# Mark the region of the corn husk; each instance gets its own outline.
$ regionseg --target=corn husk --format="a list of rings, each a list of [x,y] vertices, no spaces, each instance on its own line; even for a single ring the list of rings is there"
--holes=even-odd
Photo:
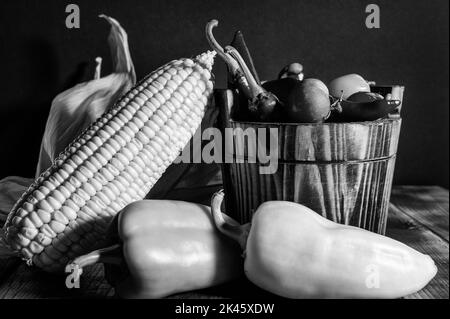
[[[213,163],[195,162],[193,153],[194,149],[193,144],[193,139],[188,143],[179,158],[174,163],[170,165],[162,176],[156,183],[146,197],[148,199],[167,199],[182,200],[199,203],[208,204],[211,196],[217,190],[222,187],[222,183],[219,164]],[[202,132],[206,129],[214,126],[218,115],[218,109],[215,105],[210,104],[205,111],[202,122],[195,135],[199,134],[201,136]],[[185,163],[178,161],[187,150],[191,162]],[[201,149],[210,141],[201,141]]]
[[[36,177],[51,165],[53,161],[58,155],[85,128],[99,117],[116,102],[118,98],[131,88],[136,82],[136,76],[128,45],[127,33],[114,18],[103,15],[99,15],[109,23],[111,28],[108,39],[112,57],[113,73],[101,78],[101,58],[96,58],[96,66],[93,80],[79,84],[57,95],[53,100],[42,140],[36,172]],[[0,180],[0,227],[4,223],[8,214],[15,203],[32,182],[33,178],[11,176]]]
[[[33,181],[34,179],[15,176],[10,176],[0,180],[0,226],[2,226],[6,220],[8,214],[12,208],[15,203],[26,190]]]
[[[110,23],[111,29],[108,38],[113,64],[114,73],[101,78],[101,58],[96,59],[97,65],[93,80],[79,84],[57,95],[53,100],[42,140],[36,173],[36,177],[51,166],[52,162],[67,146],[73,140],[88,126],[104,113],[108,109],[125,93],[136,83],[136,76],[128,45],[128,40],[126,32],[115,19],[104,15],[99,15]]]

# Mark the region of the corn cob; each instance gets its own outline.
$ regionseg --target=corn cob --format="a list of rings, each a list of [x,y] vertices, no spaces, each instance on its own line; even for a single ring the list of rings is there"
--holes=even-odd
[[[126,94],[108,111],[90,126],[56,158],[52,166],[41,174],[17,202],[10,213],[3,228],[3,245],[28,262],[29,266],[33,264],[47,271],[60,271],[69,260],[90,250],[101,241],[113,216],[129,203],[143,198],[188,142],[200,124],[213,87],[211,71],[215,53],[210,51],[191,59],[174,60],[151,73]]]

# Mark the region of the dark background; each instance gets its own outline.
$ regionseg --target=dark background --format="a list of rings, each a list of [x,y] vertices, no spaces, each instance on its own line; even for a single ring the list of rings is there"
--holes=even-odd
[[[274,78],[282,66],[293,61],[300,61],[305,67],[307,76],[316,77],[326,82],[337,76],[355,72],[380,84],[404,84],[406,88],[402,113],[404,118],[399,146],[395,177],[395,184],[436,184],[449,187],[449,118],[448,79],[449,43],[448,0],[412,1],[349,1],[324,0],[260,1],[209,1],[205,0],[175,1],[166,0],[160,1],[16,1],[0,2],[0,61],[1,65],[0,100],[0,178],[10,175],[34,176],[41,136],[53,97],[63,90],[93,76],[94,58],[101,55],[104,59],[103,75],[111,70],[109,49],[106,40],[109,28],[107,22],[96,17],[102,12],[117,19],[128,32],[132,56],[139,79],[170,59],[194,55],[208,48],[204,35],[204,25],[213,17],[221,22],[215,33],[220,42],[229,43],[236,28],[243,31],[261,77],[265,79]],[[81,13],[81,29],[67,29],[65,25],[65,6],[70,3],[78,3]],[[365,25],[365,7],[371,3],[379,4],[381,11],[381,29],[367,29]],[[225,69],[221,61],[215,67],[218,88],[225,85]]]

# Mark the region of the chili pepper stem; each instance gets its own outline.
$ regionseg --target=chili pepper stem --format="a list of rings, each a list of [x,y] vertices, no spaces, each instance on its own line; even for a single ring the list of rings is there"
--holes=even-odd
[[[327,119],[331,113],[331,110],[334,110],[338,112],[338,113],[342,113],[342,108],[341,103],[343,100],[343,96],[344,92],[342,91],[340,92],[342,92],[340,97],[333,102],[330,107],[330,111],[328,117],[327,115]]]
[[[78,257],[74,259],[70,264],[75,265],[81,268],[98,263],[103,263],[120,265],[123,259],[122,256],[122,245],[118,244],[114,244],[114,245],[96,250],[84,255]]]
[[[234,225],[227,221],[225,219],[221,211],[221,206],[224,196],[223,190],[220,190],[213,195],[211,203],[211,210],[215,225],[220,232],[234,240],[238,242],[245,253],[247,240],[251,226],[251,222],[243,225]]]
[[[209,21],[206,26],[206,37],[208,42],[213,50],[215,50],[217,53],[224,61],[230,69],[230,70],[233,75],[236,75],[237,71],[238,71],[239,67],[238,63],[229,55],[228,55],[214,37],[213,32],[212,34],[212,29],[218,25],[218,20],[214,19],[210,21]]]

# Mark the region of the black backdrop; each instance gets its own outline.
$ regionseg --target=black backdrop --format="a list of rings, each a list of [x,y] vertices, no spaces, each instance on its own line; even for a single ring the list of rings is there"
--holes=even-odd
[[[448,139],[449,106],[448,93],[448,0],[413,1],[409,0],[376,1],[381,10],[381,29],[369,29],[365,28],[365,7],[374,1],[299,0],[283,1],[209,1],[205,0],[175,1],[168,0],[136,1],[6,1],[0,1],[0,62],[1,68],[0,97],[0,178],[10,175],[33,176],[41,137],[52,98],[60,91],[92,76],[95,56],[104,56],[104,72],[110,71],[109,51],[106,40],[108,24],[96,16],[101,12],[118,19],[128,32],[131,52],[139,78],[171,59],[196,54],[208,48],[204,35],[204,24],[211,18],[219,18],[220,24],[215,33],[220,41],[225,43],[230,41],[234,30],[240,28],[244,33],[262,79],[274,78],[282,66],[292,61],[300,61],[305,67],[307,76],[319,78],[326,82],[339,75],[356,72],[381,84],[401,83],[406,86],[403,113],[403,123],[395,175],[395,184],[437,184],[448,187],[449,144]],[[70,3],[78,3],[81,13],[81,29],[67,29],[65,25],[65,6]],[[217,63],[215,69],[218,87],[223,87],[226,81],[223,63]]]

